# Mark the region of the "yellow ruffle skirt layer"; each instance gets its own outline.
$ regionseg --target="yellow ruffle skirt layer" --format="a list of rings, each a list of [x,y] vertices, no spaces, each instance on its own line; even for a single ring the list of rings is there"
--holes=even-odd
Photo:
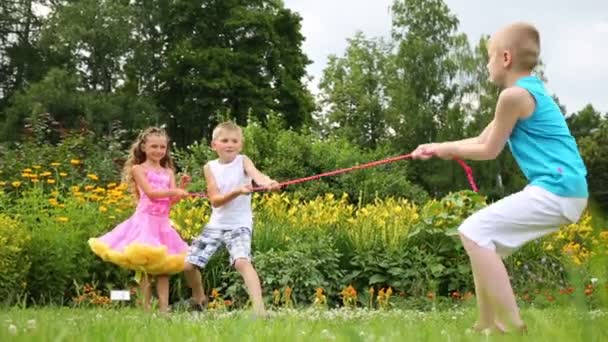
[[[152,246],[138,243],[134,243],[126,246],[122,252],[114,250],[108,245],[96,238],[90,238],[88,243],[93,252],[105,261],[114,263],[124,268],[154,275],[160,275],[173,274],[183,272],[186,253],[169,255],[165,246]]]

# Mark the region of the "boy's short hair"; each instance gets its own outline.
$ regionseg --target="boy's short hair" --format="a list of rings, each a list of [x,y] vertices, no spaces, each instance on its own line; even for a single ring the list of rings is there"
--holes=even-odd
[[[212,133],[212,140],[215,141],[219,136],[222,132],[237,132],[240,134],[241,138],[243,137],[242,128],[238,125],[236,123],[229,121],[225,122],[223,122],[217,125],[214,129]]]
[[[533,70],[537,65],[539,61],[540,49],[540,35],[537,29],[532,24],[520,22],[509,25],[505,33],[505,48],[511,49],[514,56],[514,62],[517,67],[526,70]]]

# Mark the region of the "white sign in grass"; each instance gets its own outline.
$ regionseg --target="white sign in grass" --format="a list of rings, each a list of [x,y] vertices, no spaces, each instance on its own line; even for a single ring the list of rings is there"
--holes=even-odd
[[[110,299],[113,301],[129,301],[130,299],[130,292],[126,290],[112,290],[110,294]]]

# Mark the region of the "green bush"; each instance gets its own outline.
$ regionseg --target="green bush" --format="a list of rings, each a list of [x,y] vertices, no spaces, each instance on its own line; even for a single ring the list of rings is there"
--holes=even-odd
[[[27,252],[31,237],[29,233],[20,222],[15,220],[4,214],[0,214],[0,303],[5,303],[9,304],[16,300],[18,295],[24,292],[27,285],[26,278],[30,268],[30,256]]]
[[[343,139],[336,138],[322,139],[310,132],[296,132],[283,129],[280,123],[271,118],[266,128],[252,122],[244,129],[245,141],[243,153],[249,156],[260,170],[280,182],[318,174],[362,164],[391,156],[389,150],[380,148],[373,151],[367,151]],[[428,199],[428,194],[420,187],[410,182],[407,162],[403,161],[367,169],[354,171],[309,182],[289,186],[284,190],[306,200],[332,193],[337,196],[347,193],[352,201],[366,203],[372,201],[377,197],[407,198],[417,203],[422,203]],[[217,158],[205,140],[182,149],[176,149],[175,155],[181,170],[186,170],[194,176],[193,189],[201,191],[205,189],[202,173],[202,166],[210,160]]]
[[[340,266],[340,254],[335,247],[334,241],[330,238],[325,238],[318,241],[312,241],[304,239],[292,240],[282,249],[272,249],[264,251],[255,251],[253,261],[260,278],[265,298],[270,299],[274,290],[282,291],[288,287],[292,288],[292,298],[295,304],[307,304],[311,303],[315,290],[320,287],[328,293],[335,294],[339,292],[343,276],[343,272]],[[244,304],[238,301],[248,298],[240,275],[233,269],[223,275],[223,287],[220,287],[227,295],[234,299],[236,304]]]
[[[34,303],[66,303],[76,294],[76,285],[98,280],[110,288],[114,284],[124,284],[128,281],[127,274],[118,267],[103,262],[90,251],[87,241],[90,237],[97,236],[111,228],[115,220],[101,214],[98,204],[80,201],[76,198],[68,197],[61,199],[61,206],[51,205],[44,193],[42,187],[38,186],[23,192],[10,211],[19,218],[25,228],[31,235],[31,239],[24,250],[31,263],[26,281],[28,299]]]

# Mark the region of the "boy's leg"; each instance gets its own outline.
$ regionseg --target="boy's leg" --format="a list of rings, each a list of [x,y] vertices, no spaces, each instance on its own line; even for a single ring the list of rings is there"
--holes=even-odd
[[[478,302],[479,318],[476,329],[497,328],[499,331],[505,329],[497,322],[501,316],[510,324],[517,328],[522,328],[524,324],[520,314],[506,269],[499,255],[495,252],[489,249],[481,247],[474,242],[462,235],[461,236],[462,241],[470,258],[474,274],[476,290],[476,298]]]
[[[234,264],[235,268],[242,276],[251,299],[254,311],[257,315],[264,316],[266,315],[266,313],[262,296],[262,291],[260,281],[257,273],[250,261],[246,259],[242,258],[238,258]]]
[[[538,187],[530,186],[522,191],[507,197],[481,210],[465,220],[459,229],[465,249],[469,255],[476,282],[476,290],[482,298],[482,302],[480,306],[480,324],[488,324],[489,319],[488,306],[492,307],[494,322],[499,318],[504,318],[507,324],[521,329],[525,327],[519,313],[515,298],[505,266],[501,258],[528,242],[555,231],[561,226],[575,221],[584,209],[586,203],[585,199],[562,198]]]
[[[475,289],[475,294],[479,315],[477,322],[474,324],[473,329],[479,331],[486,329],[495,327],[496,323],[496,318],[493,311],[491,301],[489,300],[487,290],[481,287],[479,272],[480,272],[477,268],[477,266],[472,263],[471,264],[474,281]],[[499,326],[496,327],[499,330],[504,330]]]
[[[192,293],[193,299],[197,305],[205,305],[208,300],[204,293],[201,273],[198,268],[203,269],[206,265],[212,256],[222,244],[222,230],[209,229],[206,227],[203,231],[192,243],[189,249],[185,262],[184,272],[188,286],[192,289]]]
[[[192,297],[195,303],[200,305],[204,305],[207,301],[207,299],[204,292],[204,288],[202,282],[202,276],[197,266],[186,262],[184,272],[187,284],[192,290]]]
[[[159,301],[159,310],[162,312],[169,312],[168,296],[169,298],[169,277],[166,275],[156,276],[156,282],[157,294]]]
[[[243,227],[226,232],[224,241],[230,254],[231,263],[242,276],[251,299],[255,314],[261,316],[266,316],[262,295],[262,291],[259,277],[251,262],[251,245],[252,237],[251,228]]]

